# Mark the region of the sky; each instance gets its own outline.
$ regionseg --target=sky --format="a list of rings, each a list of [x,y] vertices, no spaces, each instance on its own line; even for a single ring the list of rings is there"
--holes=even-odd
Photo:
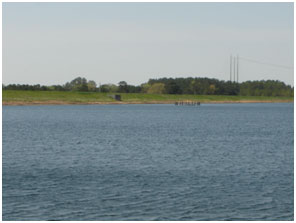
[[[194,3],[2,3],[2,67],[2,80],[4,84],[38,84],[45,85],[64,84],[79,76],[96,81],[97,84],[117,83],[124,80],[129,84],[137,85],[146,82],[151,78],[172,77],[205,77],[228,81],[230,77],[230,55],[261,62],[262,64],[240,59],[239,64],[239,82],[251,80],[279,80],[294,86],[294,42],[293,3]],[[271,66],[270,64],[286,66],[287,67]]]

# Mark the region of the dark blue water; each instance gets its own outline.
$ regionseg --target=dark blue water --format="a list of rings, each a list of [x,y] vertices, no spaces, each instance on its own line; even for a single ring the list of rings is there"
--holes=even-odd
[[[106,105],[28,106],[3,106],[3,220],[195,220],[294,220],[293,167],[294,163],[293,132],[293,104],[224,104],[222,105],[202,105],[198,107],[166,105]]]

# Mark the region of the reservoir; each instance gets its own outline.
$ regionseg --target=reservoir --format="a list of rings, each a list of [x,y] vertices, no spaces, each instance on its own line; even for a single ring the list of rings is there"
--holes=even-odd
[[[153,105],[54,105],[30,106],[3,106],[2,164],[2,206],[3,220],[86,220],[243,220],[293,220],[294,210],[294,150],[293,103],[251,103],[249,104],[203,104],[199,106]]]

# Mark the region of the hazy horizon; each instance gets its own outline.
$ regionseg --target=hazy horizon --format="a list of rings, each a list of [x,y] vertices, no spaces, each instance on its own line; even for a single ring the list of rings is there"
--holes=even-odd
[[[239,73],[239,82],[250,80],[279,80],[294,86],[294,45],[294,36],[293,3],[3,3],[3,71],[2,80],[3,84],[37,84],[46,85],[63,84],[79,76],[104,84],[111,83],[116,84],[120,81],[125,81],[129,84],[136,85],[146,82],[151,78],[202,77],[214,78],[225,81],[229,80],[229,58],[231,54],[259,62],[255,63],[245,60],[240,60]]]

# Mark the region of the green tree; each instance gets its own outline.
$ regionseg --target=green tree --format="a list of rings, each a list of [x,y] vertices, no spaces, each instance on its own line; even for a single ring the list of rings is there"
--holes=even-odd
[[[147,93],[149,89],[151,86],[149,83],[145,83],[141,85],[141,92],[143,93]]]
[[[76,78],[69,83],[66,83],[66,87],[69,88],[71,89],[69,90],[78,91],[88,91],[87,80],[84,78],[78,77]]]
[[[167,81],[169,82],[165,84],[165,92],[169,94],[179,94],[180,92],[180,88],[177,84],[172,78],[171,80]]]
[[[165,84],[161,83],[155,83],[149,88],[148,89],[147,93],[154,94],[163,94],[165,91]]]
[[[118,92],[123,93],[128,93],[128,87],[127,82],[124,81],[120,81],[118,84]]]
[[[110,92],[114,93],[118,91],[118,87],[116,85],[112,84],[103,84],[105,85],[101,85],[100,90],[100,92]]]
[[[212,95],[214,94],[216,89],[214,84],[211,84],[209,87],[208,93]]]
[[[96,91],[96,89],[97,85],[95,81],[91,80],[90,79],[87,83],[88,91]]]

